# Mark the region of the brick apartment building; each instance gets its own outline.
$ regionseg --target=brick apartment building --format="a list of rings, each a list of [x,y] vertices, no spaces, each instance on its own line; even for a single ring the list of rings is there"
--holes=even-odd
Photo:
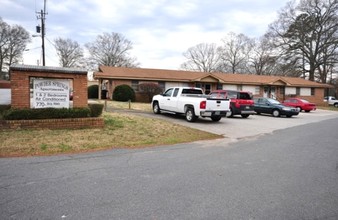
[[[170,87],[177,86],[184,86],[199,87],[203,89],[207,95],[211,90],[221,89],[226,89],[248,91],[252,93],[254,97],[272,97],[282,101],[289,97],[296,97],[303,98],[318,105],[323,104],[323,99],[326,89],[332,87],[327,84],[323,84],[294,77],[255,75],[241,74],[210,73],[175,70],[154,69],[136,68],[128,68],[116,67],[100,66],[99,71],[94,73],[94,78],[99,81],[99,98],[104,90],[107,94],[107,98],[111,98],[115,87],[122,84],[126,84],[132,87],[136,92],[136,101],[145,101],[146,97],[139,89],[139,84],[152,82],[157,84],[164,90]]]

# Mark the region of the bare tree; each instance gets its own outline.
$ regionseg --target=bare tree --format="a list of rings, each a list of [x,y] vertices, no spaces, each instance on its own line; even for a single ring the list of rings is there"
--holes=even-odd
[[[3,22],[1,16],[0,19],[0,73],[3,69],[3,67],[6,57],[7,59],[7,47],[6,47],[8,43],[8,35],[10,28],[10,27],[7,23]]]
[[[188,49],[188,50],[182,55],[188,60],[182,64],[181,67],[182,69],[189,70],[204,72],[214,72],[216,71],[220,61],[220,58],[216,44],[210,44],[202,43]]]
[[[278,19],[269,26],[269,33],[275,38],[276,46],[283,48],[283,56],[289,59],[293,59],[293,62],[298,64],[298,69],[302,69],[303,76],[308,75],[308,78],[313,81],[317,79],[322,82],[326,82],[328,72],[338,61],[337,57],[338,41],[338,0],[301,0],[297,7],[293,1],[289,3],[280,11]]]
[[[84,53],[82,48],[81,47],[77,42],[70,39],[63,39],[59,37],[54,40],[54,45],[56,50],[59,57],[59,64],[63,67],[83,67],[84,65],[83,61],[84,63],[83,57],[84,57],[83,53]]]
[[[30,41],[31,40],[28,32],[21,26],[17,25],[11,26],[9,25],[0,18],[0,71],[8,69],[8,68],[11,64],[19,62],[21,60],[23,52],[26,48],[27,45]]]
[[[249,58],[249,54],[252,49],[253,45],[252,39],[251,39],[243,34],[236,34],[232,32],[227,35],[229,36],[222,40],[224,44],[220,49],[220,54],[222,61],[220,68],[221,72],[242,73],[247,73],[247,66]]]
[[[294,59],[285,57],[280,55],[281,51],[273,46],[273,40],[268,35],[264,35],[262,38],[256,39],[249,57],[249,71],[251,74],[262,75],[273,75],[290,76],[299,77],[301,73],[297,68],[297,63]]]
[[[124,37],[122,34],[116,33],[105,33],[102,35],[98,35],[95,41],[87,44],[85,46],[88,50],[90,54],[90,59],[94,62],[99,65],[111,66],[116,67],[136,67],[139,65],[136,61],[136,58],[131,57],[129,53],[132,48],[132,42]]]
[[[278,62],[277,64],[278,57],[275,50],[271,44],[269,39],[268,36],[264,36],[259,39],[255,39],[252,50],[249,56],[249,62],[250,64],[249,69],[250,73],[260,75],[273,75],[277,74],[278,70]]]

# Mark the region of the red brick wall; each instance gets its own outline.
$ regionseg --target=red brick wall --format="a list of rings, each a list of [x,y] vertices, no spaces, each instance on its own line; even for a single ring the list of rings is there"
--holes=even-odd
[[[12,70],[11,73],[11,106],[14,108],[30,108],[30,94],[29,81],[30,77],[52,78],[65,79],[69,79],[73,80],[73,107],[87,107],[88,100],[87,81],[87,76],[83,74],[59,73],[53,73],[33,72]]]
[[[88,84],[87,76],[85,75],[73,75],[73,107],[87,107],[88,105],[88,95],[87,82]]]
[[[114,88],[119,85],[123,85],[123,84],[131,86],[131,81],[129,80],[113,80],[113,88]]]
[[[26,74],[21,72],[12,71],[11,74],[11,107],[14,108],[30,108],[30,96],[29,79],[29,75]]]
[[[325,105],[325,102],[323,101],[324,97],[324,88],[316,88],[315,91],[315,95],[313,96],[297,96],[297,98],[301,98],[313,103],[315,103],[317,105]]]
[[[150,100],[149,102],[149,99],[147,95],[146,94],[137,92],[135,95],[136,102],[149,103],[152,101]]]
[[[69,119],[54,119],[32,120],[6,120],[0,121],[0,129],[71,129],[94,128],[103,128],[104,126],[104,122],[103,118],[73,118]]]

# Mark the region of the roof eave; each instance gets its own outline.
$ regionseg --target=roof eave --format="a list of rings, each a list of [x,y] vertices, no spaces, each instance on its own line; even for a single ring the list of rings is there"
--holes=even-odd
[[[137,77],[132,77],[114,76],[95,76],[94,74],[94,79],[109,79],[126,80],[136,80],[153,81],[164,81],[181,82],[189,82],[192,80],[186,79],[173,79],[159,78],[155,78]]]

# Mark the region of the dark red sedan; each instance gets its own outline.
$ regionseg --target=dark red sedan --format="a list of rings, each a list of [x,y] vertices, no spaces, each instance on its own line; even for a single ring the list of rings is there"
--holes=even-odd
[[[314,103],[310,103],[309,101],[303,99],[297,98],[288,98],[282,103],[286,106],[295,107],[300,113],[303,109],[306,112],[308,112],[316,110],[316,105]]]

